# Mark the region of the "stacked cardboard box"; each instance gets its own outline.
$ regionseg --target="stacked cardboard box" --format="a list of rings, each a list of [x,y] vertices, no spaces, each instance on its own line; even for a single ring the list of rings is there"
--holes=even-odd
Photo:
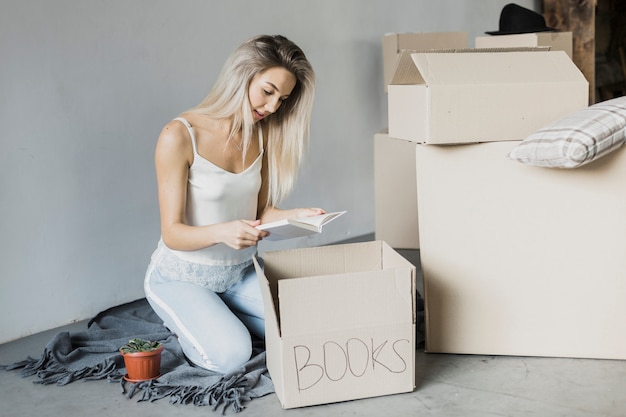
[[[491,36],[492,35],[475,37],[475,44],[476,48],[523,47],[548,47],[553,51],[565,51],[570,58],[573,59],[573,36],[572,32],[557,32],[547,31],[549,32],[528,33]]]
[[[453,51],[408,51],[400,54],[395,72],[388,84],[389,134],[377,134],[374,140],[403,140],[414,144],[416,179],[420,255],[424,282],[426,318],[426,351],[433,352],[626,359],[626,337],[620,328],[626,313],[626,281],[624,273],[626,191],[622,185],[626,177],[626,151],[622,149],[574,171],[532,167],[507,159],[507,155],[523,138],[562,116],[588,106],[588,84],[565,50],[478,49]],[[540,46],[543,36],[535,36],[535,46]]]
[[[395,248],[406,249],[419,249],[418,217],[415,154],[416,143],[400,139],[390,138],[387,132],[379,132],[374,137],[375,234],[376,239],[383,240]]]
[[[375,238],[383,240],[395,248],[410,249],[420,249],[417,200],[414,176],[415,168],[413,159],[407,156],[414,153],[412,148],[418,141],[411,137],[415,133],[410,130],[425,125],[413,115],[424,113],[415,107],[418,103],[407,102],[393,105],[402,107],[389,110],[390,125],[396,131],[389,132],[387,128],[374,136],[375,204]],[[468,50],[468,35],[463,32],[432,32],[430,33],[391,33],[384,35],[382,41],[384,85],[385,92],[395,76],[395,83],[413,82],[408,79],[411,75],[411,64],[399,61],[410,59],[410,52],[424,51]],[[476,46],[493,48],[512,47],[545,47],[554,50],[563,50],[571,56],[572,42],[572,32],[551,32],[549,33],[516,35],[492,36],[485,40],[480,37],[476,37]],[[481,114],[476,119],[477,124],[485,116]],[[396,73],[398,66],[405,69]],[[459,74],[447,74],[451,77],[455,77]],[[491,75],[484,73],[485,79]],[[408,67],[409,73],[405,72]]]
[[[383,240],[395,248],[406,249],[419,249],[419,239],[415,174],[415,142],[390,137],[386,128],[374,136],[375,204],[375,239]],[[389,33],[383,36],[382,47],[384,86],[386,92],[394,75],[403,51],[411,50],[418,51],[468,48],[468,38],[466,32],[421,32],[419,33]]]
[[[421,262],[424,277],[427,351],[470,354],[626,359],[626,335],[624,329],[626,286],[626,222],[623,217],[626,212],[626,150],[622,148],[590,164],[571,170],[533,167],[510,160],[505,156],[520,142],[503,141],[450,146],[422,145],[417,147],[417,181],[420,215]]]
[[[399,59],[397,68],[388,88],[389,133],[391,137],[429,144],[452,144],[510,140],[520,140],[551,121],[586,106],[586,94],[583,90],[587,83],[582,74],[564,51],[490,50],[470,49],[461,51],[441,52],[420,52],[404,51]]]

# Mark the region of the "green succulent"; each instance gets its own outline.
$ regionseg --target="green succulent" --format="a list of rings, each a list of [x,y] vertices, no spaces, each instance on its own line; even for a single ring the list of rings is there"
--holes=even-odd
[[[144,352],[151,351],[158,349],[161,345],[161,343],[157,341],[149,341],[139,338],[133,338],[126,344],[119,349],[124,353]]]

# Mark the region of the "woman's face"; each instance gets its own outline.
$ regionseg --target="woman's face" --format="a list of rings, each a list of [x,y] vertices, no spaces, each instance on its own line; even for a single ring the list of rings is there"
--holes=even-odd
[[[283,101],[288,98],[296,84],[296,77],[290,72],[282,67],[271,67],[255,75],[250,84],[249,91],[249,99],[255,122],[257,122],[277,111]]]

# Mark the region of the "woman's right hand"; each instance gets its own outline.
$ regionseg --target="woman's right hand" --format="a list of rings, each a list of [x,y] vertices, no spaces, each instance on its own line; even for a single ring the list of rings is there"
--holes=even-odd
[[[268,232],[257,229],[256,226],[260,225],[260,220],[239,220],[220,224],[214,226],[219,228],[220,239],[223,243],[232,248],[238,250],[247,248],[251,246],[256,246],[260,240],[269,235]]]

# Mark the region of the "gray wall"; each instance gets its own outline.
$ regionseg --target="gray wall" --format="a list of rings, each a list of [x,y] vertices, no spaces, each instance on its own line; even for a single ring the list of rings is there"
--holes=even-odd
[[[336,242],[374,233],[373,134],[387,126],[386,99],[382,83],[381,38],[387,32],[467,31],[473,47],[473,37],[498,28],[499,13],[508,0],[311,0],[225,1],[195,0],[0,0],[0,268],[0,343],[89,317],[103,309],[143,297],[142,283],[144,271],[159,236],[158,213],[152,153],[159,130],[166,122],[204,97],[228,54],[242,41],[258,33],[284,34],[302,46],[317,71],[318,87],[313,119],[311,149],[294,194],[284,206],[320,206],[330,210],[348,210],[348,214],[335,222],[322,236],[281,245],[265,243],[261,251]],[[517,3],[538,10],[538,1],[528,0]]]

